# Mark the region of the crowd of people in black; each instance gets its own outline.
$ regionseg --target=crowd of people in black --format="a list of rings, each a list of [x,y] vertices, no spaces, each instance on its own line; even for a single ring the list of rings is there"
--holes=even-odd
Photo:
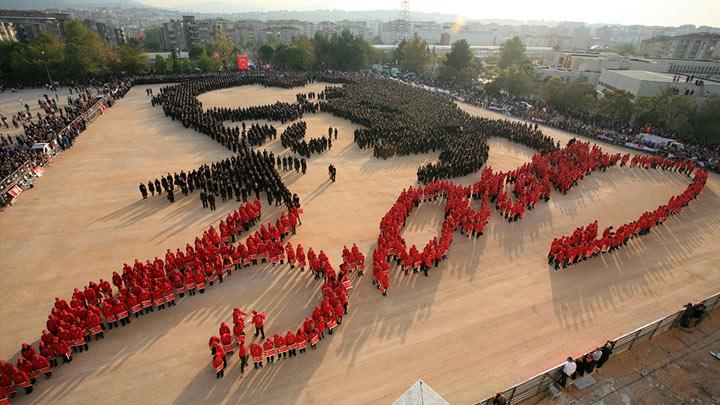
[[[234,198],[238,201],[246,201],[251,194],[260,199],[260,192],[265,192],[269,204],[293,206],[294,198],[281,179],[277,169],[306,171],[306,161],[292,157],[292,163],[285,157],[277,157],[271,152],[253,150],[251,146],[258,145],[277,136],[277,130],[271,125],[253,124],[248,130],[243,122],[241,127],[227,128],[222,121],[241,121],[255,119],[265,119],[282,123],[300,118],[303,110],[296,104],[281,103],[245,108],[213,108],[205,112],[197,96],[208,91],[229,87],[252,84],[288,88],[307,84],[310,76],[300,75],[285,75],[232,73],[207,75],[198,80],[187,81],[180,84],[161,88],[157,95],[152,97],[153,105],[162,105],[165,115],[182,122],[184,126],[209,136],[235,153],[233,157],[193,170],[188,176],[192,183],[192,188],[188,184],[187,191],[200,190],[203,206],[209,205],[213,208],[209,201],[218,197],[223,201]]]
[[[472,104],[505,112],[513,116],[547,125],[576,134],[623,146],[628,142],[643,144],[657,150],[655,154],[665,157],[680,160],[692,160],[705,169],[720,173],[720,144],[699,144],[676,134],[664,131],[659,128],[653,128],[653,134],[673,139],[679,139],[683,144],[682,148],[673,145],[661,146],[650,143],[645,143],[637,137],[643,131],[643,127],[639,127],[626,120],[613,119],[599,114],[582,114],[575,112],[573,117],[554,110],[551,106],[541,103],[536,100],[526,100],[518,98],[491,96],[479,89],[458,85],[449,85],[430,80],[422,80],[416,79],[414,81],[448,91],[448,97]],[[699,82],[692,76],[687,76],[683,78],[687,82]],[[676,81],[684,80],[679,74]]]
[[[424,184],[436,179],[464,176],[477,170],[486,162],[488,155],[487,137],[499,136],[535,149],[539,152],[546,153],[558,149],[551,138],[544,135],[537,127],[508,121],[491,120],[472,116],[464,112],[444,96],[432,93],[391,80],[368,77],[356,77],[349,80],[342,88],[328,87],[325,91],[325,100],[320,101],[320,109],[365,126],[355,131],[354,139],[360,148],[373,148],[375,157],[382,158],[440,151],[440,156],[437,162],[418,168],[418,180]]]
[[[310,158],[311,154],[320,154],[332,148],[332,140],[333,128],[329,128],[329,134],[327,138],[323,136],[319,138],[311,138],[309,142],[304,139],[306,134],[307,126],[306,121],[299,121],[288,126],[283,132],[281,136],[281,143],[284,148],[288,148],[293,152],[305,158]],[[337,140],[337,129],[334,130],[335,138]]]

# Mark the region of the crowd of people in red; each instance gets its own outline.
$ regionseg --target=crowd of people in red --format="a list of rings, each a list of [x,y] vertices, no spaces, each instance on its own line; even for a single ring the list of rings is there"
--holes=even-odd
[[[111,282],[102,279],[98,282],[91,281],[81,290],[76,288],[69,303],[65,299],[56,298],[36,349],[32,344],[23,343],[20,356],[15,366],[10,362],[0,361],[0,400],[13,396],[20,387],[28,394],[32,392],[37,377],[43,373],[49,378],[59,361],[70,363],[74,354],[89,349],[89,343],[94,335],[96,341],[105,337],[105,331],[131,323],[130,319],[175,305],[176,296],[194,295],[198,292],[203,293],[206,289],[241,267],[257,264],[258,260],[274,263],[285,256],[284,238],[294,233],[299,222],[299,210],[293,207],[287,213],[283,212],[276,221],[261,225],[259,229],[247,237],[245,242],[234,243],[237,235],[255,225],[261,215],[261,205],[259,199],[243,204],[219,223],[217,230],[213,225],[200,237],[196,237],[193,245],[187,244],[184,252],[178,248],[175,253],[168,249],[164,260],[157,257],[144,263],[136,259],[133,266],[124,263],[122,274],[113,271]]]
[[[373,283],[385,296],[389,287],[389,273],[390,263],[394,259],[401,270],[408,274],[411,270],[415,273],[421,271],[427,276],[431,267],[437,267],[440,261],[447,257],[454,231],[459,227],[464,235],[477,237],[481,236],[490,216],[490,211],[487,192],[482,192],[482,205],[479,211],[472,209],[470,205],[471,186],[463,187],[446,180],[432,181],[426,185],[415,188],[411,187],[402,191],[399,197],[390,210],[381,220],[377,246],[373,253]],[[402,230],[410,213],[422,202],[436,201],[440,198],[446,198],[445,216],[440,235],[430,240],[420,252],[415,244],[408,248],[402,234]]]
[[[395,203],[381,221],[377,247],[373,253],[373,269],[374,283],[385,296],[389,287],[389,276],[390,264],[394,258],[398,267],[405,273],[423,271],[427,277],[430,268],[437,267],[440,261],[447,257],[453,234],[459,227],[460,233],[469,237],[480,237],[489,219],[492,202],[508,222],[516,221],[524,217],[526,210],[532,210],[540,200],[548,201],[553,188],[565,194],[584,177],[597,170],[604,170],[620,162],[621,166],[628,162],[630,155],[607,155],[597,146],[592,146],[588,143],[571,140],[565,148],[545,155],[535,154],[530,162],[508,172],[495,172],[489,166],[483,170],[479,181],[469,186],[460,186],[448,181],[433,181],[424,186],[403,190]],[[414,244],[408,249],[402,235],[402,230],[409,215],[422,202],[434,201],[440,198],[446,198],[445,217],[439,239],[435,237],[420,251]],[[471,199],[482,201],[480,210],[471,209]]]
[[[708,171],[696,167],[694,162],[682,162],[674,161],[657,156],[634,156],[630,162],[630,166],[651,169],[669,170],[685,174],[693,180],[681,194],[671,197],[668,202],[651,211],[644,212],[638,219],[622,225],[616,229],[612,226],[607,227],[602,231],[602,236],[598,237],[598,224],[597,220],[584,227],[577,228],[572,235],[555,238],[552,243],[548,255],[549,263],[554,264],[555,269],[564,268],[604,253],[611,252],[627,244],[629,240],[635,237],[648,234],[654,226],[662,224],[668,216],[678,213],[703,190],[708,177]]]
[[[317,256],[311,247],[308,251],[308,258],[312,274],[317,279],[323,276],[322,298],[320,304],[316,306],[311,314],[296,331],[278,332],[266,337],[264,330],[266,315],[253,309],[251,322],[255,327],[255,335],[249,339],[245,332],[245,318],[248,314],[237,308],[232,313],[233,326],[232,330],[224,321],[219,325],[218,335],[210,336],[209,343],[212,358],[211,365],[216,374],[216,378],[222,378],[229,360],[236,350],[240,361],[240,372],[242,377],[251,356],[256,370],[266,364],[272,364],[277,360],[290,358],[305,352],[308,345],[314,350],[319,341],[325,338],[325,331],[332,335],[335,328],[342,323],[343,316],[348,313],[348,290],[352,288],[349,277],[353,270],[361,272],[364,267],[364,257],[354,243],[352,249],[343,248],[343,263],[336,273],[323,250]],[[298,244],[297,253],[293,253],[292,247],[288,241],[287,248],[287,258],[291,268],[295,268],[295,259],[300,256],[302,245]],[[304,255],[297,263],[304,272]]]

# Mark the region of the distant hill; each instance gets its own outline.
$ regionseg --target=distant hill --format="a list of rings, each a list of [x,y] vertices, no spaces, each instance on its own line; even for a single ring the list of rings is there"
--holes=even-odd
[[[61,10],[71,8],[100,7],[116,7],[122,5],[123,8],[141,7],[145,8],[149,8],[150,6],[136,2],[132,0],[0,0],[0,10],[44,10],[57,9]]]

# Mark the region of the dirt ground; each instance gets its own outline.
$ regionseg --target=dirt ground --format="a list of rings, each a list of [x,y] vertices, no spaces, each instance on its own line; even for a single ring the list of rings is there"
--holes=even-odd
[[[509,224],[494,212],[483,238],[470,240],[456,234],[448,259],[429,277],[392,275],[389,295],[385,298],[372,287],[370,275],[354,279],[349,311],[336,335],[323,341],[317,350],[240,376],[238,359],[233,357],[221,382],[212,373],[207,342],[222,320],[230,322],[232,307],[263,310],[268,316],[266,331],[285,331],[296,328],[319,299],[318,284],[305,274],[282,267],[255,266],[233,274],[221,287],[211,288],[205,295],[182,299],[175,308],[141,318],[91,346],[89,352],[76,356],[71,366],[58,367],[50,382],[40,381],[31,396],[18,395],[16,403],[74,403],[82,401],[177,403],[391,403],[420,377],[452,404],[473,403],[561,362],[567,354],[581,352],[714,293],[720,285],[719,258],[716,248],[720,230],[720,180],[713,174],[700,198],[651,234],[629,244],[624,250],[557,272],[548,268],[546,256],[552,238],[595,220],[617,226],[662,203],[685,188],[689,179],[678,174],[625,168],[614,168],[588,177],[566,196],[555,193],[519,222]],[[160,108],[151,108],[143,87],[137,87],[93,123],[72,148],[55,160],[33,189],[22,194],[16,205],[0,213],[0,296],[0,358],[11,359],[23,342],[37,339],[55,296],[66,296],[92,279],[107,278],[125,262],[164,255],[165,249],[181,247],[235,208],[235,203],[220,203],[217,211],[202,210],[197,195],[181,197],[171,206],[164,197],[141,201],[137,184],[170,171],[187,170],[231,155],[221,145],[164,117]],[[378,224],[403,188],[415,184],[416,167],[438,157],[431,154],[381,160],[352,143],[353,124],[324,113],[306,117],[309,137],[326,133],[328,126],[338,127],[339,138],[328,153],[311,158],[306,176],[289,173],[284,176],[290,189],[300,195],[305,213],[297,235],[289,241],[325,250],[332,262],[338,263],[343,245],[355,242],[368,257],[378,235]],[[251,86],[203,94],[203,107],[253,105],[280,100],[293,101],[295,93],[322,89],[321,83],[302,89],[281,90]],[[441,229],[442,204],[423,205],[410,216],[404,233],[409,242],[423,244]],[[488,164],[497,170],[509,170],[531,159],[531,149],[493,138]],[[327,165],[337,166],[337,183],[327,181]],[[570,136],[552,129],[546,131],[564,143]],[[277,210],[264,207],[263,220],[275,218]],[[264,147],[277,152],[282,150],[275,140]],[[491,115],[487,111],[462,106],[476,114]],[[468,184],[478,173],[456,180]]]

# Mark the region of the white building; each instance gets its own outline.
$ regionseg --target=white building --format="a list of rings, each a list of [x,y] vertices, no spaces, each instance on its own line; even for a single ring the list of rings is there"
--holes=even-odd
[[[678,81],[674,80],[677,76],[672,74],[633,70],[604,70],[601,74],[596,89],[601,96],[604,89],[617,89],[624,90],[632,94],[636,97],[649,96],[655,94],[668,87],[675,89],[678,95],[692,95],[699,99],[712,95],[720,94],[720,82],[706,80],[702,80],[700,85],[697,80],[687,81],[685,76],[681,76]]]

